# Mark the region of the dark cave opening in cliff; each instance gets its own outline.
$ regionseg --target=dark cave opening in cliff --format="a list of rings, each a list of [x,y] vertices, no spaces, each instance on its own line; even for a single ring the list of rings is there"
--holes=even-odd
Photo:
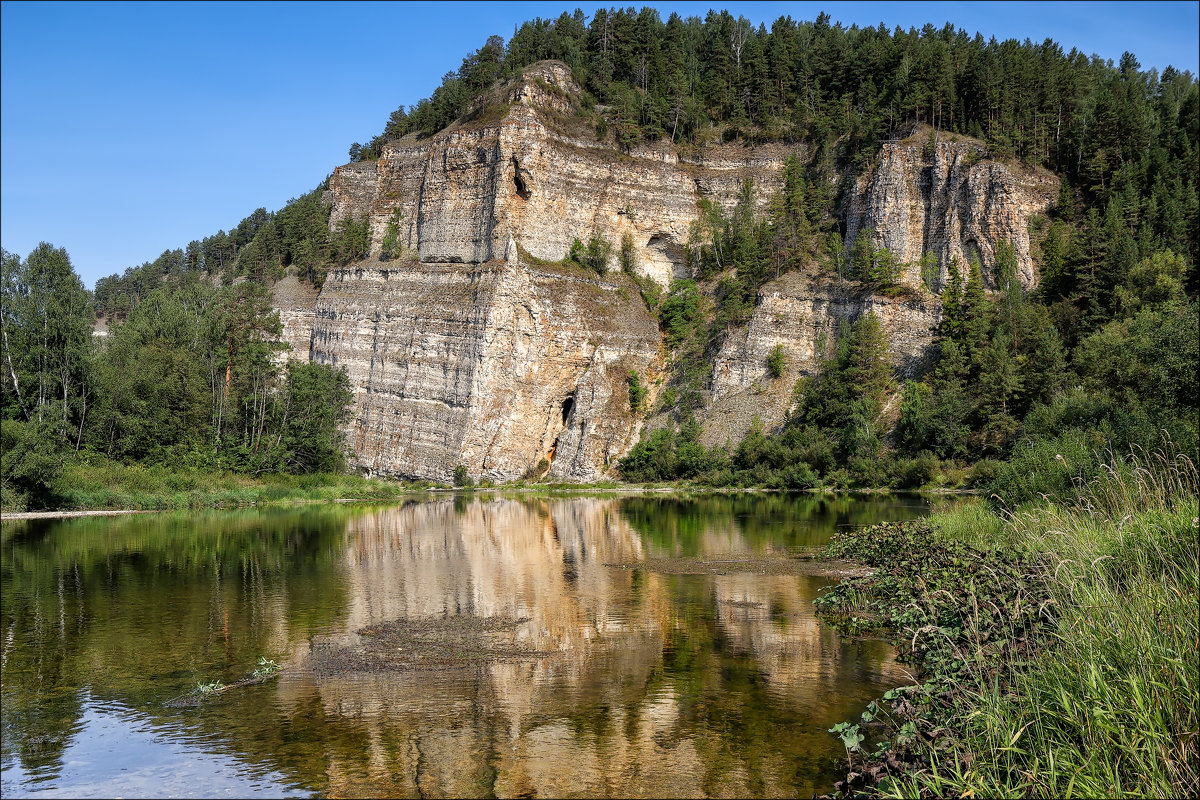
[[[525,181],[521,175],[521,170],[518,161],[514,155],[513,160],[514,173],[513,177],[515,188],[518,195],[522,200],[528,200],[531,194]]]
[[[561,406],[561,415],[562,427],[566,426],[574,405],[574,395],[572,394],[564,399]],[[561,432],[555,439],[548,452],[546,458],[548,462],[552,463],[558,448],[561,437]]]

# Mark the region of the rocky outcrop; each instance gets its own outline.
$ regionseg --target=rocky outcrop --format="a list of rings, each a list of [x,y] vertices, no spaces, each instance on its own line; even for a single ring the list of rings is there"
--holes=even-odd
[[[598,141],[592,128],[577,116],[579,89],[565,64],[543,61],[464,121],[426,140],[410,136],[385,146],[378,163],[339,166],[330,180],[333,226],[348,216],[370,215],[374,247],[379,247],[392,212],[400,210],[402,244],[417,252],[422,262],[479,263],[501,258],[510,232],[523,251],[540,260],[559,261],[576,238],[585,240],[595,230],[616,248],[629,236],[639,271],[664,285],[687,271],[684,248],[702,196],[731,210],[746,178],[755,182],[757,200],[764,205],[777,188],[789,147],[712,146],[682,157],[668,143],[641,146],[624,153],[610,141]]]
[[[702,426],[702,440],[708,447],[741,441],[757,415],[768,432],[782,424],[793,399],[793,388],[798,378],[814,376],[843,323],[849,324],[867,312],[877,315],[888,337],[896,371],[899,377],[911,377],[923,371],[933,354],[933,328],[941,318],[941,302],[926,293],[909,292],[893,297],[874,294],[857,283],[839,283],[836,278],[821,278],[791,272],[761,288],[751,320],[728,333],[714,361],[710,401],[698,417]],[[767,359],[776,347],[780,347],[785,357],[782,377],[773,378],[768,371]]]
[[[907,265],[902,282],[915,289],[924,283],[919,262],[927,252],[938,258],[933,287],[943,286],[952,258],[965,265],[978,258],[987,286],[996,287],[995,261],[997,243],[1010,242],[1016,251],[1019,278],[1027,289],[1036,283],[1037,273],[1031,256],[1029,222],[1032,215],[1044,213],[1056,195],[1059,181],[1049,172],[985,159],[982,143],[961,137],[943,135],[934,145],[927,135],[919,132],[902,141],[883,145],[876,167],[853,184],[846,217],[846,244],[848,251],[862,232],[868,232],[875,247],[885,247]]]
[[[350,438],[356,464],[369,473],[448,481],[460,463],[476,478],[516,479],[547,459],[551,478],[592,480],[605,476],[636,439],[641,422],[629,409],[628,375],[632,370],[649,386],[662,369],[658,328],[629,278],[619,273],[616,255],[623,240],[631,243],[637,271],[662,285],[690,273],[686,249],[704,199],[731,211],[749,179],[760,210],[778,189],[789,146],[706,145],[677,150],[668,141],[622,150],[610,139],[598,140],[568,67],[544,61],[479,100],[466,118],[432,137],[409,136],[384,146],[379,160],[338,166],[329,182],[330,225],[365,216],[370,220],[372,258],[329,274],[311,317],[280,299],[286,334],[295,354],[309,350],[311,359],[347,367],[356,395]],[[864,234],[908,264],[901,297],[875,296],[862,287],[803,272],[788,275],[763,287],[750,322],[728,334],[714,362],[709,402],[699,413],[707,445],[738,442],[757,414],[769,430],[784,420],[796,377],[814,373],[822,342],[832,342],[839,324],[872,310],[883,320],[900,375],[915,375],[928,358],[940,306],[925,285],[940,286],[952,259],[980,258],[988,283],[994,283],[996,242],[1013,242],[1023,284],[1036,282],[1028,231],[1030,215],[1045,211],[1058,185],[1052,175],[986,160],[977,142],[944,139],[935,145],[919,134],[884,146],[875,167],[848,187],[847,247]],[[614,246],[606,276],[556,266],[575,241],[596,232]],[[389,221],[399,219],[402,256],[391,262],[377,260]],[[785,353],[783,377],[769,378],[766,358],[777,344]],[[922,276],[917,263],[929,251],[937,255],[936,275]]]
[[[617,274],[610,280],[576,269],[530,266],[510,246],[507,259],[476,264],[445,263],[361,264],[329,274],[317,304],[311,351],[315,361],[346,367],[356,394],[349,439],[357,466],[372,474],[449,481],[460,463],[476,478],[506,480],[520,477],[546,458],[550,477],[580,481],[597,479],[635,442],[639,423],[630,410],[628,374],[636,371],[644,380],[658,368],[659,328],[627,276]]]
[[[289,360],[304,362],[310,361],[310,351],[318,290],[309,283],[300,281],[294,276],[289,275],[276,283],[272,289],[272,305],[278,313],[282,324],[282,340],[288,347],[284,357]]]

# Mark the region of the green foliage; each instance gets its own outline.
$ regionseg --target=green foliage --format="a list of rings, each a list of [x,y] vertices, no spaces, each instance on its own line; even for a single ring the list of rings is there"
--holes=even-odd
[[[591,235],[586,245],[576,238],[563,262],[565,264],[569,264],[593,271],[599,274],[603,274],[607,271],[610,258],[612,254],[612,246],[596,229]]]
[[[331,237],[330,248],[330,257],[333,263],[343,265],[369,257],[370,239],[370,223],[369,216],[364,215],[360,218],[348,217],[340,220]]]
[[[264,680],[277,674],[282,671],[282,667],[274,660],[268,659],[264,656],[260,656],[258,663],[252,674],[253,679]]]
[[[622,236],[619,257],[619,261],[622,271],[631,276],[636,275],[637,265],[636,253],[633,238],[631,234],[627,232]]]
[[[634,371],[630,371],[627,378],[629,390],[629,401],[630,409],[636,414],[642,410],[648,390],[648,388],[642,384],[639,375]]]
[[[777,379],[783,376],[786,360],[786,355],[782,345],[777,344],[773,347],[768,356],[767,361],[768,373],[772,378]]]
[[[619,469],[624,480],[639,482],[654,482],[684,479],[700,479],[705,482],[713,482],[715,474],[728,469],[728,460],[719,449],[707,450],[699,441],[700,427],[690,415],[683,421],[678,432],[668,428],[659,428],[644,436],[625,458],[619,462]]]
[[[700,310],[700,295],[694,280],[678,279],[671,283],[669,292],[659,305],[658,313],[660,326],[664,333],[667,346],[674,350],[696,334],[696,328],[702,321]]]
[[[943,316],[936,333],[941,355],[932,371],[921,381],[907,385],[896,430],[898,445],[909,454],[927,450],[941,458],[988,457],[1006,454],[1018,434],[1019,422],[1036,404],[1049,402],[1063,382],[1066,367],[1064,351],[1045,307],[1028,301],[1017,279],[1015,251],[1005,243],[996,244],[998,281],[1002,291],[990,299],[985,293],[979,264],[973,261],[965,277],[958,262],[948,264],[948,277],[942,293]]]
[[[19,511],[28,508],[40,509],[52,506],[55,499],[54,487],[62,468],[61,444],[53,423],[46,421],[39,422],[35,419],[29,423],[13,419],[5,420],[0,429],[0,450],[3,454],[0,464],[0,504],[6,510]]]
[[[415,487],[391,481],[372,480],[342,473],[311,473],[300,475],[284,473],[264,473],[256,476],[197,465],[205,464],[204,452],[172,457],[168,463],[120,463],[96,454],[82,451],[77,459],[65,461],[54,488],[53,508],[67,510],[108,509],[190,509],[259,506],[300,501],[331,501],[341,498],[393,500],[412,492]]]
[[[454,486],[469,489],[474,487],[474,480],[470,475],[466,466],[462,464],[458,464],[455,468],[454,473]]]
[[[346,446],[343,427],[349,419],[353,395],[345,368],[335,368],[324,364],[288,362],[281,404],[275,405],[277,417],[271,426],[277,430],[276,445],[281,450],[280,459],[288,471],[296,473],[339,472],[346,468],[345,454]]]
[[[90,402],[89,376],[93,347],[91,332],[93,314],[90,296],[75,273],[66,250],[42,242],[23,260],[12,254],[3,252],[3,274],[0,285],[0,407],[5,417],[54,424],[51,447],[79,446],[79,430]]]
[[[392,212],[388,220],[381,246],[380,258],[383,260],[388,260],[398,253],[399,241],[399,225],[402,219],[402,217],[399,207]]]
[[[918,264],[921,278],[924,285],[930,293],[937,294],[939,287],[939,278],[940,274],[938,260],[935,254],[931,252],[927,252],[921,259]]]
[[[1200,360],[1200,344],[1197,327],[1200,305],[1195,300],[1185,303],[1177,301],[1156,309],[1153,305],[1142,306],[1133,316],[1108,323],[1081,343],[1075,358],[1076,367],[1089,388],[1096,393],[1107,392],[1127,406],[1159,411],[1194,421],[1200,405],[1200,384],[1197,377],[1197,364]]]
[[[872,231],[864,230],[858,232],[851,250],[847,277],[875,285],[879,289],[886,290],[896,286],[901,278],[903,265],[887,248],[875,248],[871,242]]]
[[[824,361],[817,376],[805,385],[801,394],[801,406],[793,421],[838,431],[842,442],[840,450],[844,457],[855,455],[873,457],[878,455],[881,417],[885,401],[894,389],[889,347],[880,320],[869,311],[842,332],[830,357]]]
[[[1115,792],[1141,796],[1180,796],[1200,779],[1200,741],[1190,734],[1200,720],[1194,698],[1200,667],[1194,642],[1200,631],[1194,599],[1200,587],[1196,466],[1190,457],[1167,449],[1105,464],[1098,476],[1058,505],[1037,504],[1001,520],[981,502],[961,504],[924,522],[839,536],[831,550],[876,566],[875,576],[843,582],[816,602],[827,616],[844,627],[852,619],[887,627],[905,656],[918,662],[922,684],[891,690],[863,716],[890,744],[875,754],[854,755],[844,788],[862,792],[873,781],[889,796],[1018,796],[1091,797]],[[851,723],[843,723],[834,733],[850,732]]]
[[[211,236],[190,242],[185,248],[166,251],[153,261],[126,269],[123,274],[99,278],[94,294],[96,312],[112,317],[122,318],[151,293],[165,285],[176,286],[202,276],[221,279],[228,284],[241,275],[263,284],[291,272],[319,287],[329,267],[339,262],[343,254],[336,252],[343,244],[333,241],[329,227],[331,206],[321,200],[327,187],[324,183],[311,192],[291,200],[279,212],[269,213],[263,208],[257,209],[228,232],[222,230]]]
[[[268,287],[251,279],[217,289],[194,273],[184,273],[149,290],[121,321],[110,320],[103,348],[93,348],[89,299],[64,252],[42,244],[25,263],[5,253],[2,359],[8,379],[4,384],[4,505],[55,503],[69,495],[69,487],[56,485],[57,470],[65,457],[94,452],[126,462],[154,462],[180,469],[230,470],[254,474],[278,471],[334,473],[345,468],[343,430],[352,396],[346,375],[319,364],[290,364],[282,370],[279,360],[281,325]]]

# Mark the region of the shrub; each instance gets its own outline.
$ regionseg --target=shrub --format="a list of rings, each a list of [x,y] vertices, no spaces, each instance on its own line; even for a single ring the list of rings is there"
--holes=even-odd
[[[0,429],[0,480],[5,508],[20,509],[30,506],[37,508],[45,507],[52,501],[53,487],[62,469],[62,459],[58,449],[61,437],[50,423],[35,421],[28,423],[17,420],[5,420]]]
[[[898,488],[917,488],[929,483],[937,473],[940,467],[940,462],[932,453],[925,451],[913,458],[905,459],[898,459],[894,462],[892,470],[892,485]]]
[[[570,264],[603,274],[607,271],[609,259],[612,253],[612,245],[600,235],[599,231],[593,231],[586,245],[585,245],[576,237],[563,263]]]
[[[454,486],[462,488],[473,488],[474,482],[469,474],[465,465],[460,464],[455,467],[454,474]]]
[[[635,414],[642,408],[648,389],[641,382],[637,373],[631,370],[628,376],[629,396],[630,408]]]
[[[771,351],[767,360],[768,371],[771,377],[775,379],[782,377],[786,361],[786,356],[783,348],[781,344],[777,344]]]
[[[627,232],[622,237],[619,258],[622,271],[630,275],[636,274],[637,261],[633,238],[631,234]]]

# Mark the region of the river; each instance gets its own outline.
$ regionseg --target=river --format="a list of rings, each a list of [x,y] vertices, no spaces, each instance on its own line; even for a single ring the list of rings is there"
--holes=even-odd
[[[425,498],[402,504],[144,515],[3,523],[0,792],[6,797],[211,796],[369,796],[556,797],[808,796],[831,789],[843,747],[826,729],[858,715],[883,690],[912,680],[885,642],[845,639],[814,618],[812,599],[835,578],[788,572],[789,555],[824,544],[836,530],[927,514],[928,503],[918,499],[743,495],[733,497]],[[197,696],[197,684],[232,684],[248,677],[264,657],[283,669],[263,682]]]

